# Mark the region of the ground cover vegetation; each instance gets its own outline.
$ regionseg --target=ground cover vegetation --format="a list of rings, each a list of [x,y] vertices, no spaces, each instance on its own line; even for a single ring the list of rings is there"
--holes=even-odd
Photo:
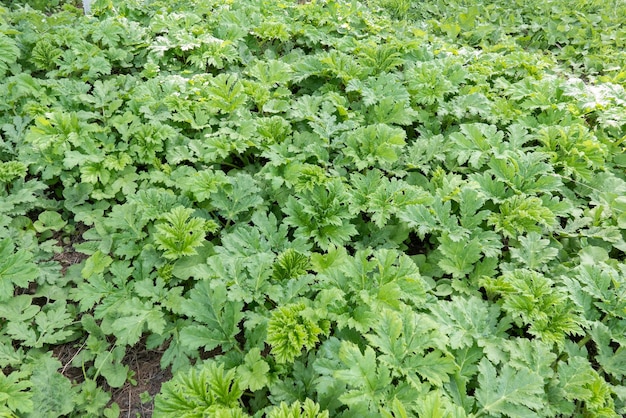
[[[85,17],[79,3],[2,1],[0,17],[0,416],[38,417],[137,416],[172,417],[617,417],[626,415],[626,157],[624,153],[626,133],[626,2],[601,0],[370,1],[190,0],[96,0]],[[159,362],[156,373],[142,373],[145,359]]]

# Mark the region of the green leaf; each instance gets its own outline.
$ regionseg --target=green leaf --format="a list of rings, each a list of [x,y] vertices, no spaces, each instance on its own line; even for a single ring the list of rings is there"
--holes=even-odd
[[[224,283],[212,283],[208,280],[200,280],[191,291],[188,299],[183,302],[181,308],[182,312],[196,321],[194,325],[185,327],[180,334],[181,345],[194,349],[202,346],[207,352],[219,346],[226,350],[239,345],[235,337],[240,332],[239,323],[243,318],[243,303],[230,301],[227,296],[227,289]]]
[[[350,406],[353,406],[358,409],[363,407],[367,410],[377,409],[379,403],[383,401],[392,379],[388,370],[382,365],[378,364],[375,352],[370,346],[366,347],[363,353],[356,344],[344,340],[341,344],[338,355],[343,367],[337,370],[333,373],[333,377],[347,384],[353,388],[340,396],[340,400]]]
[[[399,157],[398,153],[400,148],[404,146],[406,135],[405,131],[399,128],[394,128],[384,124],[377,124],[361,128],[347,134],[345,141],[346,147],[343,152],[353,161],[357,169],[361,170],[367,167],[388,167],[390,163],[397,161]]]
[[[77,397],[77,404],[78,408],[84,409],[85,413],[96,415],[102,414],[111,399],[111,395],[102,388],[98,386],[95,380],[88,379],[80,385],[80,392]],[[106,416],[106,411],[103,415]]]
[[[291,79],[292,70],[290,65],[278,60],[270,59],[248,64],[247,69],[248,74],[255,78],[264,84],[270,86],[288,83]]]
[[[446,355],[437,349],[428,353],[422,357],[418,356],[410,360],[407,364],[428,382],[435,386],[440,387],[445,383],[449,381],[451,376],[458,370],[454,360],[450,355]]]
[[[194,174],[194,176],[187,180],[182,186],[192,192],[199,203],[207,200],[211,197],[211,195],[219,191],[224,185],[228,183],[228,180],[222,171],[202,170]]]
[[[0,300],[4,301],[10,298],[14,295],[14,286],[27,287],[29,282],[33,281],[39,276],[39,268],[32,261],[33,255],[24,249],[16,251],[12,240],[8,238],[0,239]]]
[[[490,171],[494,173],[497,179],[505,183],[518,193],[525,193],[529,195],[554,191],[559,189],[562,185],[560,178],[555,174],[553,168],[543,160],[548,159],[548,155],[539,152],[525,153],[518,151],[516,153],[507,155],[507,157],[500,156],[496,158],[492,158],[489,163]]]
[[[438,249],[444,257],[437,263],[446,273],[451,274],[455,277],[463,277],[472,272],[476,264],[482,256],[480,243],[474,239],[468,242],[455,242],[446,236],[440,237],[440,244]]]
[[[261,190],[252,176],[243,173],[239,173],[235,176],[226,178],[229,184],[222,185],[216,193],[212,194],[210,200],[211,204],[219,210],[220,215],[229,220],[234,221],[239,220],[239,215],[259,206],[263,204],[263,200],[259,194]]]
[[[475,396],[481,409],[478,411],[478,415],[487,414],[494,416],[537,416],[545,402],[544,383],[542,376],[536,374],[527,369],[514,369],[506,364],[499,372],[485,357],[480,362],[478,367],[479,371],[478,386]]]
[[[412,186],[405,182],[394,178],[389,180],[378,171],[372,169],[366,177],[359,174],[353,175],[352,180],[353,184],[358,188],[355,197],[359,199],[366,211],[371,215],[371,219],[378,228],[382,228],[393,218],[391,217],[411,205],[420,204],[427,204],[431,202],[432,198],[430,194],[417,187]],[[415,222],[414,218],[410,223],[411,227]]]
[[[104,297],[115,292],[115,286],[104,278],[103,274],[98,274],[96,275],[92,275],[85,280],[81,285],[71,290],[70,297],[74,300],[79,302],[79,308],[82,313],[90,309]]]
[[[33,412],[33,403],[31,399],[32,395],[28,390],[32,384],[28,380],[24,380],[24,374],[16,371],[11,373],[7,376],[2,372],[0,370],[0,412],[7,407],[12,415],[17,415],[17,410],[25,414]]]
[[[494,213],[489,217],[488,222],[495,227],[496,232],[502,232],[505,237],[517,237],[515,235],[533,232],[537,233],[541,233],[543,228],[550,229],[555,226],[556,218],[555,214],[543,204],[542,200],[536,197],[529,197],[521,195],[516,195],[507,199],[501,204],[499,213]]]
[[[27,171],[27,166],[23,163],[19,161],[0,162],[0,183],[9,183],[18,178],[25,178]]]
[[[400,81],[396,74],[385,73],[375,77],[369,77],[365,80],[355,79],[351,80],[346,87],[346,90],[350,92],[354,91],[360,93],[363,97],[363,101],[366,106],[371,106],[384,100],[387,98],[392,99],[390,103],[407,103],[410,97],[407,91]]]
[[[4,77],[5,74],[10,65],[16,62],[20,55],[20,50],[16,42],[16,41],[2,33],[0,36],[0,77]]]
[[[133,346],[138,342],[142,335],[145,328],[156,334],[160,334],[164,331],[166,324],[163,313],[161,309],[141,300],[137,298],[129,300],[120,313],[119,317],[113,321],[110,328],[114,331],[118,344]]]
[[[503,308],[511,314],[513,318],[520,317],[523,323],[529,325],[528,332],[548,342],[556,343],[560,345],[564,344],[565,334],[580,332],[580,319],[569,302],[565,290],[554,285],[553,281],[540,273],[530,270],[518,269],[504,273],[499,279],[484,278],[481,282],[489,293],[493,291],[503,294]]]
[[[296,278],[307,273],[307,271],[310,267],[309,257],[293,249],[290,248],[279,255],[273,266],[272,279],[278,282]]]
[[[57,344],[65,340],[75,332],[68,328],[74,323],[74,319],[69,312],[65,303],[57,303],[47,305],[44,310],[40,311],[34,318],[35,324],[39,335],[33,347],[37,348],[41,347],[45,344]]]
[[[445,338],[436,329],[436,324],[410,310],[409,308],[404,308],[400,314],[385,308],[380,314],[380,318],[373,327],[375,334],[367,334],[366,339],[383,354],[378,359],[399,375],[410,375],[415,372],[434,385],[440,386],[449,380],[449,375],[457,371],[457,367],[451,357],[443,355],[436,347],[445,347]]]
[[[568,284],[571,289],[572,295],[576,295],[576,299],[582,307],[593,302],[593,311],[587,310],[588,319],[594,320],[597,319],[599,314],[606,313],[611,316],[622,317],[623,313],[626,308],[626,285],[625,275],[619,270],[613,268],[601,263],[581,263],[581,266],[576,269],[573,275],[573,280],[568,280]]]
[[[386,73],[390,73],[395,69],[403,64],[405,60],[402,58],[402,54],[398,51],[396,46],[387,44],[378,45],[371,43],[363,46],[360,56],[364,67],[368,68],[375,74]]]
[[[446,96],[457,91],[460,84],[465,76],[466,70],[459,65],[453,63],[451,59],[440,59],[415,62],[406,73],[407,86],[412,98],[416,103],[424,105],[431,105],[438,102],[443,102]],[[447,74],[455,71],[459,74],[453,78]]]
[[[601,247],[593,246],[586,246],[580,250],[578,254],[580,258],[580,264],[594,265],[593,264],[606,262],[609,258],[609,254],[607,250]]]
[[[458,164],[463,164],[468,163],[472,167],[478,169],[487,163],[490,153],[496,149],[500,148],[504,137],[504,132],[498,131],[497,126],[478,123],[472,124],[464,124],[460,125],[460,132],[456,132],[450,135],[450,139],[454,144],[453,150]]]
[[[534,232],[530,232],[525,236],[518,237],[519,243],[519,248],[510,248],[511,256],[520,263],[530,269],[541,270],[545,270],[547,263],[555,258],[558,254],[558,249],[550,246],[550,240],[542,238],[541,234]]]
[[[576,400],[590,400],[593,394],[590,388],[590,384],[597,378],[588,360],[582,357],[575,356],[568,359],[567,363],[561,363],[558,370],[559,383],[559,387],[563,390],[565,398],[571,401]]]
[[[108,385],[115,388],[121,388],[126,382],[129,376],[129,366],[121,363],[126,353],[126,348],[120,345],[106,351],[106,349],[98,354],[94,362],[94,366],[101,375],[105,378]]]
[[[48,230],[53,231],[58,231],[62,229],[67,223],[58,212],[48,211],[44,211],[38,216],[38,220],[33,223],[33,226],[37,232],[41,233]]]
[[[93,29],[92,37],[95,41],[99,41],[103,44],[109,46],[116,46],[123,36],[125,31],[122,23],[112,18],[109,18],[99,22]]]
[[[230,74],[222,73],[210,81],[210,87],[208,88],[209,98],[209,104],[222,113],[230,113],[235,111],[246,102],[247,96],[245,95],[243,86],[236,75]]]
[[[399,218],[408,224],[408,226],[416,230],[419,237],[423,239],[426,235],[439,227],[437,219],[425,205],[421,204],[408,206],[399,212]]]
[[[106,255],[99,250],[94,253],[86,260],[85,265],[82,269],[81,272],[82,277],[86,279],[90,279],[90,278],[101,274],[112,264],[113,260],[110,256]]]
[[[467,417],[465,410],[461,407],[455,404],[441,391],[438,390],[429,392],[424,398],[420,399],[417,409],[419,417],[440,418],[463,418]]]
[[[611,346],[613,340],[621,338],[621,336],[613,337],[611,330],[605,325],[601,323],[595,323],[590,333],[599,351],[596,359],[600,364],[605,372],[610,374],[618,379],[622,379],[626,374],[626,347],[620,345],[614,350]]]
[[[452,296],[451,301],[440,301],[431,309],[441,329],[450,339],[450,345],[453,349],[473,346],[475,341],[482,341],[487,337],[507,337],[505,331],[510,327],[506,319],[500,321],[501,309],[497,304],[490,304],[476,297],[470,297]]]
[[[288,215],[285,219],[286,224],[296,226],[296,234],[305,238],[313,238],[316,244],[323,249],[327,249],[332,245],[342,245],[358,232],[350,220],[355,216],[350,213],[349,204],[350,194],[345,190],[345,186],[338,180],[333,180],[326,184],[314,186],[312,191],[303,193],[299,199],[294,198],[290,196],[283,210]]]
[[[33,366],[33,373],[31,378],[32,388],[32,396],[33,410],[37,411],[37,415],[44,418],[55,418],[72,412],[76,402],[76,397],[71,382],[65,377],[56,371],[63,366],[60,362],[52,357],[48,354],[40,358]]]
[[[270,367],[260,354],[260,349],[255,347],[250,350],[245,356],[243,364],[237,367],[237,375],[240,380],[242,387],[246,387],[252,391],[257,391],[269,384],[270,380],[268,373],[270,371]]]

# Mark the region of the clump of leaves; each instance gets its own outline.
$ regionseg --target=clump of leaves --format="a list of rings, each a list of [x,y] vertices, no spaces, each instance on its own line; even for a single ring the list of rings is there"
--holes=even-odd
[[[300,402],[294,402],[293,404],[289,405],[284,402],[277,406],[271,408],[267,414],[267,418],[329,418],[329,411],[321,411],[321,407],[310,399],[306,399],[304,403]]]
[[[177,259],[181,257],[195,255],[196,251],[195,249],[203,244],[207,232],[216,232],[218,225],[213,221],[208,221],[195,217],[191,217],[194,211],[191,209],[180,206],[173,209],[168,213],[162,216],[162,222],[157,223],[155,238],[158,244],[158,248],[164,251],[163,256],[168,259]]]
[[[310,350],[318,343],[320,334],[327,333],[324,329],[313,320],[307,317],[306,305],[303,303],[295,303],[280,307],[273,311],[268,325],[267,334],[267,343],[272,347],[271,351],[278,363],[289,363],[302,354],[304,350]]]
[[[240,387],[234,369],[225,370],[224,365],[211,361],[194,368],[185,373],[180,373],[172,380],[164,384],[160,392],[155,398],[155,407],[154,414],[159,417],[201,417],[205,416],[222,417],[248,417],[241,408],[240,399],[243,393]]]

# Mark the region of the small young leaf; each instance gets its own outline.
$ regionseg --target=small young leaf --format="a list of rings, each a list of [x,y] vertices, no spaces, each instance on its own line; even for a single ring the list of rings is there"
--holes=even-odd
[[[197,254],[195,248],[203,244],[207,231],[215,231],[218,225],[214,222],[206,221],[200,218],[192,217],[193,209],[178,206],[162,217],[163,221],[157,224],[155,238],[158,244],[158,248],[164,251],[163,257],[170,259],[176,259]]]
[[[272,278],[275,281],[279,282],[290,279],[294,279],[306,273],[310,266],[309,257],[297,251],[290,248],[279,255],[273,267]]]

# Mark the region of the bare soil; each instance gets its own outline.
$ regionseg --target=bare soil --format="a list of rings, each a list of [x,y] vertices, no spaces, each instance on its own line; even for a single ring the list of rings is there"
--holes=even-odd
[[[124,361],[135,373],[134,378],[136,385],[128,382],[122,387],[111,391],[112,395],[111,402],[117,403],[120,408],[120,417],[136,417],[147,418],[152,417],[154,402],[154,397],[160,390],[163,383],[168,381],[172,378],[172,374],[169,368],[164,370],[160,367],[161,352],[148,350],[140,343],[128,351]],[[142,404],[141,395],[144,391],[150,393],[150,401]]]

